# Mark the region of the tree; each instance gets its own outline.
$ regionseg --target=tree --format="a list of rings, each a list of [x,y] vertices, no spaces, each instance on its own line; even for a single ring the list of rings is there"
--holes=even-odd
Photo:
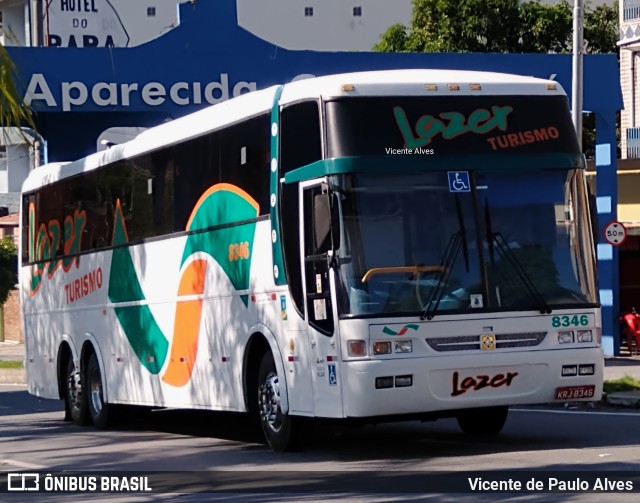
[[[18,91],[15,66],[4,46],[0,44],[0,128],[7,127],[27,127],[36,130],[32,110],[22,102],[22,98]],[[15,287],[17,280],[17,252],[16,247],[11,238],[2,238],[0,242],[0,341],[4,341],[4,304],[8,298],[9,294]],[[31,144],[31,138],[22,132],[25,142]]]
[[[4,304],[8,298],[11,291],[15,288],[17,281],[17,249],[11,237],[5,237],[0,240],[0,305]]]
[[[0,341],[4,341],[4,305],[8,298],[11,291],[15,288],[17,281],[17,249],[13,241],[10,237],[5,237],[0,240]]]
[[[601,5],[592,10],[588,11],[585,15],[584,37],[587,42],[587,52],[594,53],[606,53],[617,52],[617,42],[619,39],[619,17],[618,2],[614,2],[613,6]]]
[[[515,0],[462,0],[455,2],[444,0],[414,0],[411,22],[409,28],[399,24],[391,26],[372,49],[379,52],[465,52],[558,53],[571,52],[573,36],[572,7],[566,0],[552,4],[543,4],[538,0],[521,1]],[[613,6],[601,5],[592,10],[586,9],[584,32],[588,51],[594,53],[617,52],[618,6],[616,2]]]
[[[0,44],[0,127],[17,126],[15,127],[26,126],[35,129],[34,117],[31,109],[22,102],[22,98],[18,91],[17,86],[15,66],[8,53],[5,47]]]
[[[521,39],[518,52],[539,53],[558,53],[571,52],[573,44],[573,23],[572,8],[566,0],[551,5],[547,4],[543,5],[538,1],[525,1],[520,6],[520,14],[519,18]]]

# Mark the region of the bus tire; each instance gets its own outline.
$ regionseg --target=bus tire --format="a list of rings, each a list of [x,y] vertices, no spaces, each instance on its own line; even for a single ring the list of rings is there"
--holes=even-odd
[[[293,450],[298,447],[297,438],[298,422],[296,418],[282,412],[280,405],[279,378],[272,353],[268,351],[263,357],[259,366],[257,388],[257,409],[263,434],[269,446],[275,451],[279,452]]]
[[[95,352],[89,358],[86,370],[87,402],[87,406],[90,418],[96,428],[100,429],[104,429],[108,426],[110,419],[110,407],[104,400],[103,383],[100,369]]]
[[[65,419],[69,418],[75,424],[81,426],[85,426],[89,424],[90,420],[87,410],[87,398],[81,372],[76,372],[73,358],[69,357],[67,361],[65,376],[65,392],[64,396],[65,404]]]
[[[460,412],[456,417],[459,426],[465,434],[476,436],[491,436],[499,434],[506,422],[509,410],[508,406],[498,406],[494,407],[488,407],[484,408],[470,409]]]

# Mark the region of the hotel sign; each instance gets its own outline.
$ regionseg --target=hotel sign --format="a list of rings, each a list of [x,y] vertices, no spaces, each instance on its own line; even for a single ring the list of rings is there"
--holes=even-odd
[[[46,3],[46,45],[54,47],[125,47],[129,45],[130,38],[116,10],[108,0],[53,0]]]

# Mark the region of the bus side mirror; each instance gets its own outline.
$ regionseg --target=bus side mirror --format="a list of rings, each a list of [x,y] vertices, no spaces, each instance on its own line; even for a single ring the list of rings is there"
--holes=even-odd
[[[314,244],[316,253],[323,253],[333,249],[334,251],[340,247],[339,219],[337,199],[335,194],[322,193],[314,196],[314,210],[313,214],[314,224]]]

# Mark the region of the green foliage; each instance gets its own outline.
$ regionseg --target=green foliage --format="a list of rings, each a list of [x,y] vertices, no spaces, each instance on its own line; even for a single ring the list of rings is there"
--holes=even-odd
[[[406,48],[408,45],[407,30],[405,26],[401,24],[394,24],[383,34],[379,42],[374,46],[373,50],[379,52],[407,52]]]
[[[0,305],[3,305],[6,301],[11,291],[15,288],[17,281],[17,249],[13,241],[9,236],[4,238],[0,239]]]
[[[518,21],[520,25],[521,39],[518,52],[539,53],[555,53],[572,52],[573,28],[572,8],[566,0],[551,5],[547,4],[543,5],[538,1],[527,1],[520,4],[520,15]]]
[[[16,127],[25,126],[35,130],[35,124],[33,114],[31,108],[25,105],[17,88],[16,75],[16,71],[15,66],[4,46],[0,43],[0,127],[7,127],[14,126]],[[27,135],[23,135],[26,142],[31,143],[30,139]]]
[[[613,6],[600,5],[593,10],[585,13],[584,39],[588,42],[587,52],[592,53],[606,53],[617,52],[617,42],[619,38],[619,19],[618,2],[614,2]]]
[[[626,375],[619,379],[613,380],[609,380],[604,382],[604,392],[609,393],[624,391],[636,391],[640,390],[640,381],[628,375]]]
[[[21,361],[13,360],[3,361],[5,360],[0,360],[0,369],[22,369],[23,367],[23,362]]]
[[[520,1],[516,0],[460,0],[454,3],[447,0],[414,0],[411,23],[409,27],[397,24],[387,30],[372,50],[382,52],[469,52],[526,53],[571,52],[573,35],[572,5],[566,0],[551,4],[541,4],[539,0]],[[616,2],[613,6],[601,5],[592,10],[585,9],[584,32],[588,53],[609,53],[617,51],[618,27],[618,7]]]

